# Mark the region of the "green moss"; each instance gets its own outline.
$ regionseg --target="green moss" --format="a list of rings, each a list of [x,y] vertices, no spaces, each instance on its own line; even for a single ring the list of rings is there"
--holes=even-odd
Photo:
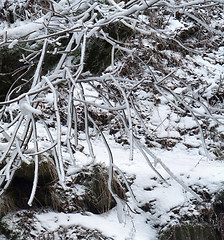
[[[6,95],[11,86],[15,81],[20,74],[25,73],[26,69],[21,70],[14,74],[12,74],[14,71],[24,66],[25,65],[21,62],[19,60],[24,52],[24,50],[22,50],[17,46],[13,47],[15,48],[10,49],[5,46],[1,48],[0,61],[0,69],[1,77],[0,82],[1,86],[0,91],[0,101],[4,101]],[[19,81],[14,85],[17,86],[24,82]],[[27,75],[23,76],[26,77],[26,76]]]
[[[31,207],[27,203],[29,199],[32,190],[34,175],[34,163],[27,164],[22,162],[21,168],[17,170],[12,181],[10,185],[4,194],[0,198],[0,204],[1,202],[0,211],[0,215],[1,217],[5,215],[10,212],[20,209],[26,209]],[[50,159],[40,160],[39,166],[38,177],[38,184],[35,197],[33,204],[34,207],[40,207],[47,206],[51,207],[56,210],[59,203],[57,198],[55,194],[53,194],[54,190],[52,187],[53,184],[57,178],[57,174],[54,165]]]
[[[33,59],[32,63],[26,63],[19,61],[22,57],[22,55],[26,56],[30,54],[30,50],[28,53],[25,49],[33,50],[34,52],[42,49],[43,44],[43,40],[39,41],[34,43],[35,44],[30,43],[25,45],[26,44],[19,44],[10,49],[6,46],[0,48],[1,52],[0,57],[0,69],[1,77],[0,82],[1,86],[0,91],[0,101],[4,101],[6,95],[12,84],[14,88],[18,86],[22,87],[17,95],[28,91],[32,81],[25,83],[24,79],[28,80],[32,78],[39,60],[39,55],[37,58]],[[54,46],[49,44],[47,53],[46,51],[44,62],[42,68],[42,74],[45,74],[54,67],[59,60],[62,54],[52,54]],[[22,75],[23,80],[19,79],[17,82],[16,80]],[[62,49],[63,51],[66,45],[62,45]],[[16,97],[15,93],[12,97]]]
[[[86,54],[84,71],[89,71],[94,74],[99,74],[103,71],[110,65],[111,61],[111,50],[112,48],[110,44],[103,40],[94,38],[94,39],[89,40],[87,44],[87,49]]]
[[[38,168],[38,184],[39,186],[43,186],[46,184],[51,182],[55,180],[57,175],[55,168],[50,158],[48,160],[45,156],[44,158],[43,156],[44,160],[38,159],[40,160]],[[33,182],[34,175],[34,171],[35,165],[34,167],[34,162],[32,162],[29,164],[23,162],[21,165],[21,166],[16,172],[14,177],[17,178],[22,178],[26,181],[31,182]]]
[[[175,226],[165,232],[163,232],[159,238],[159,240],[168,240],[166,239],[173,240],[221,240],[221,237],[219,233],[213,226],[206,224],[185,224],[181,225]]]
[[[107,32],[108,32],[109,36],[116,40],[125,42],[127,39],[135,35],[135,31],[131,29],[122,23],[120,22],[114,22],[116,23],[112,23],[105,27],[104,26],[104,31]]]
[[[84,71],[89,71],[94,74],[99,74],[103,72],[111,63],[111,53],[112,47],[109,43],[102,39],[96,38],[91,38],[87,43],[87,48],[85,60],[85,64]],[[108,33],[109,36],[114,39],[120,41],[124,42],[133,35],[134,35],[134,31],[127,27],[123,24],[119,22],[115,23],[112,23],[107,26],[103,28],[104,32]]]

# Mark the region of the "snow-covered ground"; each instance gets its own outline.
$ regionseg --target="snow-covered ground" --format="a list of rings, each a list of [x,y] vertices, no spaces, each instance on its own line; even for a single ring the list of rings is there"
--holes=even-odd
[[[81,213],[67,213],[51,211],[47,211],[34,213],[31,224],[33,226],[30,233],[33,237],[41,234],[45,234],[59,231],[61,229],[65,229],[70,239],[79,239],[76,232],[72,227],[79,226],[85,229],[96,230],[101,233],[108,239],[121,240],[153,240],[157,239],[157,230],[158,226],[166,229],[175,224],[184,216],[200,216],[200,211],[203,207],[203,202],[195,201],[195,197],[190,193],[185,191],[178,183],[173,180],[159,163],[155,167],[167,182],[159,179],[157,174],[151,169],[139,151],[135,149],[133,162],[129,160],[129,149],[124,147],[110,139],[109,142],[114,158],[114,162],[124,173],[127,178],[132,176],[132,182],[131,187],[136,198],[136,202],[131,198],[130,193],[127,193],[127,202],[129,207],[125,206],[122,213],[123,223],[119,223],[117,214],[118,212],[116,207],[103,214],[94,214],[89,212]],[[223,177],[224,166],[223,161],[210,161],[202,157],[199,153],[198,149],[188,149],[184,144],[178,144],[171,151],[155,149],[152,152],[161,159],[172,172],[188,186],[191,186],[197,193],[209,193],[211,196],[221,190],[224,182]],[[85,141],[79,141],[84,148],[84,153],[78,152],[74,155],[77,161],[75,166],[68,168],[68,178],[81,169],[92,162],[92,159],[86,156],[85,149],[88,147]],[[108,166],[108,154],[101,139],[94,140],[94,147],[96,156],[96,163],[104,163]],[[11,226],[12,217],[6,218],[6,222]],[[18,221],[18,217],[14,217],[13,225]],[[178,214],[174,211],[178,209]]]
[[[197,210],[193,196],[184,190],[180,185],[170,178],[169,174],[158,164],[156,168],[166,180],[165,184],[149,167],[147,163],[138,150],[135,151],[133,162],[129,160],[129,150],[123,148],[118,144],[110,140],[110,144],[114,159],[114,163],[124,172],[126,176],[136,176],[131,187],[136,197],[137,203],[135,203],[128,193],[128,203],[131,209],[135,210],[139,213],[134,213],[128,209],[124,209],[123,214],[124,223],[120,224],[118,220],[116,207],[108,212],[103,214],[97,215],[90,213],[81,214],[79,213],[69,214],[52,212],[36,214],[35,216],[38,221],[38,227],[40,231],[54,231],[61,227],[68,228],[77,225],[90,229],[95,229],[103,233],[103,235],[118,240],[132,239],[133,240],[153,240],[157,239],[156,225],[164,226],[168,226],[172,223],[178,222],[178,217],[190,214],[196,216],[200,213]],[[172,151],[162,150],[155,150],[154,152],[169,168],[173,173],[187,185],[199,189],[199,192],[203,190],[207,191],[211,194],[218,192],[222,188],[224,180],[223,177],[224,166],[223,161],[214,161],[212,162],[202,158],[197,149],[191,150],[187,149],[184,145],[180,144],[175,147]],[[106,149],[101,140],[99,139],[94,141],[94,146],[96,157],[96,162],[108,164],[108,158]],[[78,168],[88,163],[88,158],[83,154],[77,154],[76,158]],[[138,207],[145,205],[147,202],[150,207],[146,213]],[[179,216],[178,216],[171,210],[180,209]],[[74,167],[68,172],[77,171]],[[85,147],[85,140],[81,144]],[[71,239],[76,237],[71,235]]]
[[[132,68],[129,63],[126,77],[142,82],[133,94],[134,101],[142,116],[141,121],[132,108],[131,115],[136,137],[143,146],[147,146],[150,152],[142,152],[135,145],[133,159],[130,161],[130,146],[124,141],[119,143],[118,139],[123,137],[121,133],[109,134],[110,123],[101,126],[113,156],[113,163],[118,168],[116,172],[121,179],[123,173],[130,185],[131,191],[126,192],[126,203],[117,206],[102,215],[79,211],[69,213],[52,211],[48,209],[34,211],[30,217],[30,240],[40,235],[54,239],[61,239],[57,232],[64,231],[69,239],[85,239],[78,237],[77,227],[94,231],[98,238],[94,235],[91,239],[136,240],[158,240],[158,232],[179,223],[183,218],[200,217],[201,211],[205,208],[210,208],[216,194],[223,189],[224,179],[223,144],[223,100],[218,104],[209,105],[209,100],[214,96],[220,96],[220,92],[223,88],[222,84],[224,73],[224,48],[220,44],[216,47],[206,48],[200,53],[200,47],[192,48],[189,54],[180,52],[176,49],[172,50],[165,47],[153,56],[150,51],[154,51],[159,44],[148,36],[130,41],[139,55],[146,62],[153,62],[148,68],[142,62]],[[65,142],[69,139],[67,122],[61,126],[61,133],[57,132],[55,112],[47,110],[54,109],[54,94],[50,92],[40,95],[44,107],[32,108],[26,99],[19,104],[15,103],[9,106],[9,112],[21,112],[26,120],[34,114],[40,115],[43,111],[43,117],[49,127],[54,141],[50,141],[42,122],[37,119],[36,126],[39,151],[55,146],[59,138],[66,172],[66,180],[70,179],[78,172],[87,166],[98,163],[103,164],[109,167],[111,163],[106,145],[96,129],[89,128],[95,157],[94,163],[89,150],[89,145],[83,132],[79,131],[79,147],[74,152],[74,165]],[[6,23],[0,24],[0,37],[9,39],[9,49],[15,47],[21,37],[29,34],[29,38],[39,38],[45,34],[42,23],[48,18],[47,14],[44,19],[40,17],[35,20],[17,21],[9,27]],[[178,19],[174,16],[169,17],[165,16],[167,23],[158,34],[167,34],[171,38],[188,32],[193,25],[191,20],[187,25],[186,19]],[[81,84],[88,104],[92,103],[93,108],[100,105],[107,106],[94,87],[89,86],[88,82]],[[20,220],[16,214],[10,213],[2,219],[12,230]],[[219,28],[224,22],[224,17],[221,11],[211,22],[211,26]],[[82,89],[75,88],[73,106],[83,105],[80,98]],[[28,149],[24,154],[28,160],[33,158],[34,142],[30,141]],[[2,120],[1,126],[9,136],[13,135],[14,129]],[[139,15],[139,21],[146,25],[151,24],[150,15]],[[0,151],[4,152],[8,145],[3,141],[5,137],[2,133],[0,147]],[[60,1],[54,7],[68,8],[67,1]],[[152,74],[159,81],[151,88],[146,85],[152,83]],[[24,129],[23,125],[16,134],[18,138],[22,136]],[[72,64],[72,57],[66,63],[70,68]],[[220,152],[220,156],[214,153],[216,148]],[[63,30],[64,18],[59,27]],[[77,42],[82,40],[76,34]],[[66,90],[64,94],[65,100],[68,96]],[[118,64],[117,61],[108,71]],[[98,81],[95,87],[101,87]],[[167,40],[171,47],[175,48],[171,43]],[[78,29],[81,23],[76,23]],[[125,134],[124,140],[129,138]],[[163,92],[159,91],[166,88]]]

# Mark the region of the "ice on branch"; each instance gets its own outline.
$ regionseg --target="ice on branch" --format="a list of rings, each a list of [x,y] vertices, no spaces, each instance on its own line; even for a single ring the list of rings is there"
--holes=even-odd
[[[37,115],[41,114],[41,110],[37,109],[36,109],[29,104],[26,99],[22,98],[24,99],[20,100],[19,105],[21,111],[24,116],[32,116],[32,114],[37,114]]]
[[[12,49],[18,42],[18,40],[16,39],[12,41],[8,46],[9,49]]]

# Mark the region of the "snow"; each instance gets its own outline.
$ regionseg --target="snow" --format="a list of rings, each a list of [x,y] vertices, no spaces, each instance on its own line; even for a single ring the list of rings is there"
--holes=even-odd
[[[9,44],[8,48],[10,49],[14,47],[18,42],[18,40],[16,39],[14,40]]]
[[[131,197],[131,193],[127,191],[127,202],[130,208],[121,204],[106,213],[97,215],[89,212],[81,213],[44,212],[35,214],[39,229],[51,232],[62,227],[66,229],[72,226],[79,225],[89,229],[96,229],[114,240],[157,240],[157,232],[154,225],[158,223],[165,226],[174,221],[172,209],[181,207],[181,215],[187,214],[190,208],[197,215],[197,207],[193,204],[194,196],[188,192],[170,176],[160,163],[154,166],[155,159],[148,158],[155,168],[165,180],[161,179],[149,165],[142,154],[138,149],[134,149],[134,157],[132,161],[129,160],[129,146],[116,143],[114,136],[109,136],[105,131],[105,135],[113,155],[114,164],[123,172],[126,177],[132,179],[131,188],[135,196],[137,203]],[[145,103],[145,111],[150,118],[145,124],[149,131],[158,138],[175,140],[175,146],[168,150],[161,145],[157,148],[150,148],[153,154],[159,158],[173,173],[179,179],[189,187],[208,190],[210,194],[218,192],[223,186],[224,180],[223,176],[224,168],[223,161],[213,161],[207,160],[206,156],[201,154],[202,142],[198,133],[182,135],[180,130],[192,131],[198,129],[198,125],[192,116],[178,116],[169,106],[169,101],[163,96],[159,97],[160,103],[156,104],[151,100],[155,97],[153,93],[143,88],[137,91],[139,104]],[[220,78],[224,74],[223,61],[224,47],[219,47],[216,54],[211,53],[204,56],[194,55],[196,56],[187,55],[183,62],[185,66],[175,72],[176,77],[183,78],[186,83],[191,80],[191,75],[195,75],[198,82],[202,80],[212,85],[206,89],[206,94],[210,95]],[[9,28],[2,27],[0,35],[4,36],[7,30],[7,37],[12,39],[9,48],[13,48],[18,42],[17,38],[35,32],[29,37],[40,37],[44,17],[32,22],[26,21],[16,23]],[[79,145],[74,153],[75,165],[69,166],[66,172],[66,177],[70,177],[92,162],[85,133],[79,133]],[[93,137],[94,155],[96,156],[95,163],[103,163],[109,167],[110,161],[107,150],[101,138],[91,129],[90,133]],[[15,108],[25,116],[29,117],[33,114],[42,115],[42,110],[33,108],[27,99],[22,99]],[[103,103],[97,92],[86,83],[82,85],[86,100],[99,105]],[[37,121],[39,151],[46,149],[51,144],[46,135],[46,131],[41,123]],[[171,17],[164,31],[173,34],[185,28],[184,24],[175,18]],[[68,13],[68,1],[64,0],[56,3],[56,8],[61,14]],[[49,92],[44,96],[43,101],[47,107],[52,107],[54,103],[54,94]],[[79,105],[82,99],[82,90],[78,87],[74,89],[74,105]],[[62,143],[66,142],[68,127],[61,125],[60,139]],[[172,92],[180,96],[190,90],[178,85]],[[66,163],[71,163],[70,154],[64,145],[62,151],[63,158]],[[152,48],[151,39],[141,39],[142,45],[147,48]],[[53,140],[59,140],[55,127],[52,127],[51,132]],[[201,106],[194,111],[200,116],[205,113],[205,109]],[[34,145],[32,141],[28,146],[27,154],[34,152]],[[9,143],[0,142],[0,151],[4,151]],[[147,15],[140,15],[142,22],[149,23]],[[148,211],[143,211],[141,207],[147,204],[151,207]],[[72,66],[72,56],[65,62],[68,66]],[[77,186],[77,194],[82,194],[85,190]],[[220,133],[224,133],[224,128],[222,124],[217,129]],[[21,137],[24,129],[20,128],[16,137]],[[134,6],[125,12],[131,12],[139,7]],[[147,76],[151,73],[146,69],[142,76]],[[181,56],[176,52],[175,59],[181,60]],[[81,41],[82,35],[77,36],[77,43]],[[175,85],[167,81],[166,87]],[[193,73],[188,75],[184,67]],[[165,54],[172,55],[171,51],[167,50]],[[173,96],[169,95],[168,100],[174,100]],[[10,136],[12,132],[11,127],[7,132]],[[72,5],[78,5],[79,1],[74,1]],[[87,4],[82,4],[81,10],[85,8]],[[84,24],[81,20],[75,24]],[[92,30],[88,37],[98,28]],[[198,121],[202,126],[202,118]],[[122,217],[125,223],[120,223]],[[15,109],[11,105],[11,111]]]
[[[184,24],[183,24],[178,20],[171,18],[169,21],[169,26],[167,28],[173,32],[177,30],[178,29],[184,28]]]
[[[26,22],[18,23],[17,22],[18,26],[11,26],[11,28],[8,28],[8,27],[2,30],[0,30],[0,36],[5,36],[6,33],[7,35],[7,37],[10,38],[18,38],[29,34],[34,32],[36,33],[40,31],[43,27],[42,22],[43,24],[44,19],[42,18],[40,18],[33,22],[28,21],[28,19]]]
[[[53,93],[48,93],[45,98],[46,101],[49,105],[53,105],[54,100]]]
[[[142,223],[143,225],[142,219],[138,218],[137,217],[135,227],[131,221],[128,221],[124,224],[120,224],[117,220],[116,214],[116,210],[114,209],[105,214],[100,215],[100,216],[89,213],[85,215],[79,214],[72,215],[74,214],[54,213],[46,213],[39,215],[35,215],[42,225],[43,225],[50,231],[57,230],[58,226],[62,226],[65,228],[69,227],[73,225],[80,225],[92,229],[96,229],[102,231],[106,235],[118,240],[138,239],[144,240],[150,239],[155,239],[155,232],[148,229],[146,227],[142,228]],[[140,230],[136,232],[136,226]]]
[[[180,123],[178,123],[178,126],[183,129],[185,128],[187,129],[191,129],[195,127],[197,127],[197,125],[195,121],[190,117],[183,117],[180,119]]]
[[[143,212],[132,200],[128,194],[130,207],[134,210],[140,211],[141,214],[133,213],[126,209],[125,214],[125,224],[120,224],[117,218],[117,210],[114,208],[108,212],[103,214],[97,215],[87,212],[84,214],[77,213],[69,214],[52,212],[36,214],[35,216],[42,226],[49,231],[53,231],[57,229],[61,226],[67,228],[75,225],[79,225],[91,229],[97,229],[105,235],[116,240],[125,240],[129,239],[134,240],[156,240],[156,232],[152,225],[158,220],[161,224],[166,224],[171,221],[172,211],[170,210],[183,205],[182,212],[187,212],[192,205],[192,195],[188,193],[165,172],[163,168],[158,164],[156,168],[161,174],[166,179],[167,183],[162,182],[150,168],[141,154],[136,148],[133,162],[128,159],[129,149],[121,149],[119,144],[115,143],[112,139],[107,141],[109,141],[114,158],[115,164],[124,172],[126,176],[131,176],[135,175],[135,180],[131,187],[140,206],[148,203],[152,203],[152,212]],[[169,167],[176,176],[182,180],[189,186],[197,185],[202,188],[206,186],[213,193],[219,190],[224,181],[223,176],[224,166],[223,161],[217,161],[211,162],[207,160],[203,160],[199,154],[198,149],[190,149],[178,146],[171,151],[160,150],[158,149],[153,151],[155,155],[159,156],[164,163]],[[94,142],[94,148],[96,157],[96,162],[108,164],[109,162],[106,150],[101,140],[97,138]],[[89,161],[88,157],[82,153],[78,152],[74,155],[77,160],[77,170],[79,169]],[[85,141],[79,143],[84,146],[87,146]]]
[[[184,142],[186,146],[193,147],[199,147],[201,145],[201,141],[197,139],[194,139],[196,138],[192,136],[188,136],[186,137]]]

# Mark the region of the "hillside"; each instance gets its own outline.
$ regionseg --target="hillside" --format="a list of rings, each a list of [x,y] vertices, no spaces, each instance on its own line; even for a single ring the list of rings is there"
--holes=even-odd
[[[181,1],[177,0],[163,1],[118,1],[51,0],[17,1],[4,0],[0,5],[0,80],[2,86],[0,92],[0,234],[0,239],[57,239],[168,240],[224,239],[223,157],[224,153],[223,81],[224,75],[224,5],[222,1]]]

